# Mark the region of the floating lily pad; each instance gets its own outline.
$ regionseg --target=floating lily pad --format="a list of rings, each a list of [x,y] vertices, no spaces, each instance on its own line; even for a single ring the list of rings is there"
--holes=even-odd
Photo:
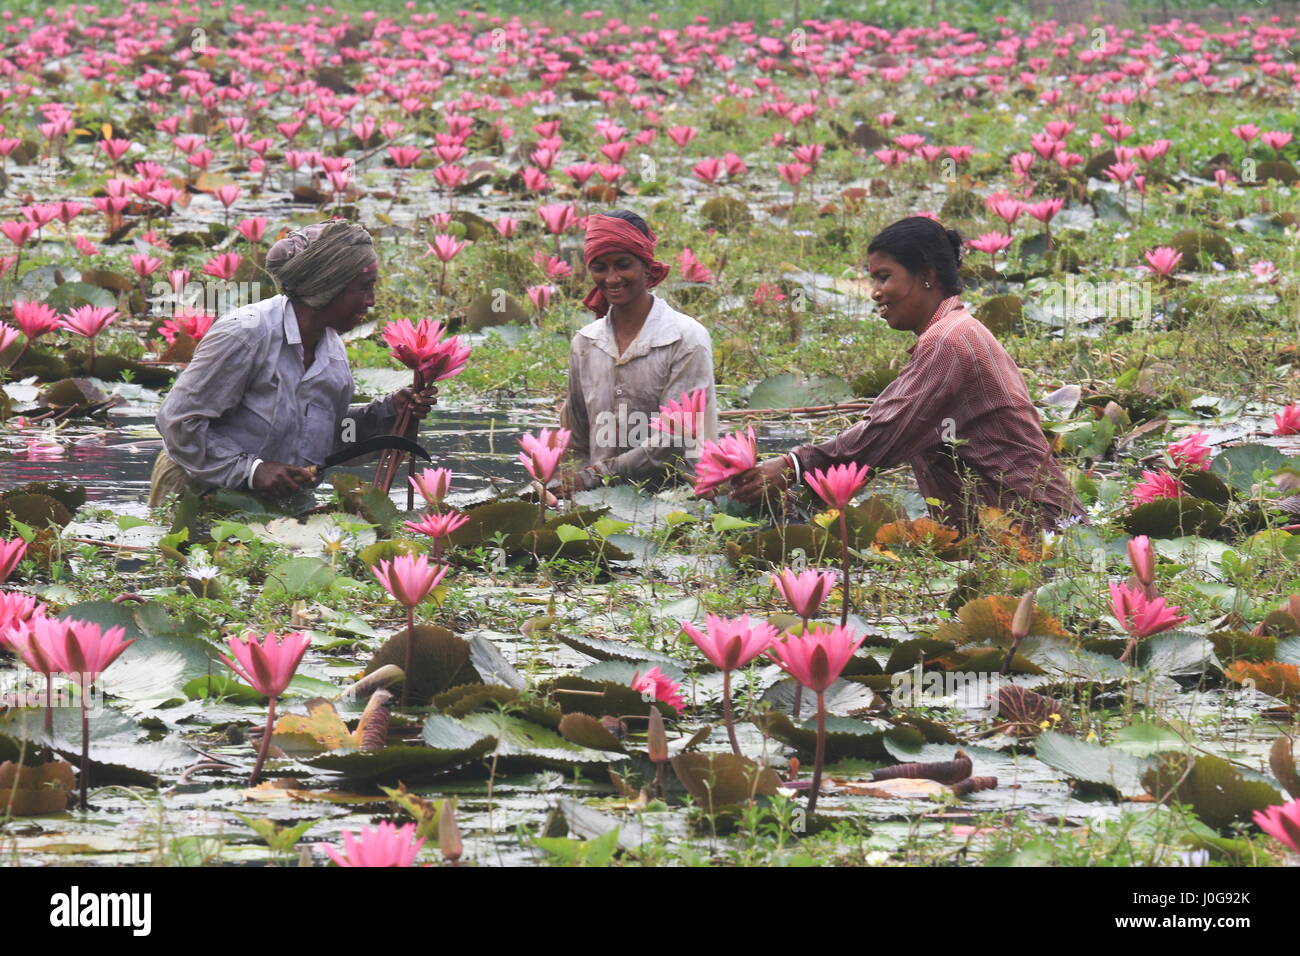
[[[1130,753],[1082,741],[1058,732],[1048,731],[1036,737],[1035,752],[1039,760],[1069,776],[1072,781],[1099,788],[1123,796],[1133,796],[1143,793],[1142,775],[1148,768],[1147,761]]]
[[[1167,753],[1152,759],[1153,765],[1141,775],[1141,782],[1146,791],[1159,800],[1190,804],[1203,822],[1220,831],[1235,822],[1251,822],[1254,811],[1285,802],[1286,798],[1282,790],[1259,776],[1237,768],[1222,758],[1208,755],[1196,756],[1180,753]]]
[[[647,709],[647,703],[640,692],[628,685],[613,681],[588,679],[577,675],[561,675],[539,688],[550,697],[565,713],[580,712],[598,717],[607,715],[619,717],[630,714],[644,714]],[[655,705],[665,717],[673,718],[677,716],[676,711],[663,702],[656,701]]]
[[[1237,630],[1216,632],[1208,636],[1217,657],[1230,662],[1241,660],[1253,662],[1263,662],[1277,659],[1279,641],[1276,637],[1266,636],[1256,636],[1243,631]]]
[[[1119,519],[1121,525],[1129,534],[1156,537],[1169,537],[1211,534],[1223,521],[1223,511],[1211,501],[1188,497],[1162,498],[1138,505]]]
[[[621,661],[635,663],[670,664],[678,668],[684,667],[681,662],[665,654],[628,642],[614,641],[586,636],[560,633],[558,637],[561,641],[576,650],[599,661]]]
[[[476,712],[463,717],[460,724],[472,731],[489,735],[496,739],[495,754],[508,764],[519,764],[566,770],[575,765],[612,762],[622,759],[625,755],[587,747],[566,739],[557,732],[521,718],[500,713]]]
[[[756,562],[761,566],[785,566],[800,555],[810,564],[822,561],[831,550],[834,538],[826,531],[816,525],[784,525],[750,536],[739,541],[726,542],[729,561],[738,566],[748,560]]]
[[[1227,448],[1212,460],[1210,472],[1220,476],[1226,484],[1239,493],[1249,494],[1256,473],[1269,473],[1283,466],[1288,459],[1278,449],[1268,445],[1256,444],[1246,444]]]
[[[825,702],[828,715],[851,717],[866,713],[879,703],[874,691],[862,684],[841,679],[835,681],[825,692]],[[781,713],[792,715],[796,690],[800,686],[794,678],[785,678],[768,688],[761,697],[762,701]],[[804,689],[801,695],[800,720],[815,719],[817,708],[817,698],[815,693]]]
[[[57,814],[67,809],[69,796],[75,784],[75,774],[70,763],[54,761],[34,766],[22,766],[10,761],[0,763],[0,799],[3,799],[7,814],[18,817]]]
[[[749,758],[730,753],[685,753],[671,759],[671,764],[679,780],[695,801],[711,814],[719,807],[748,803],[755,796],[774,796],[781,782],[775,771],[760,766]]]
[[[491,545],[497,534],[504,535],[503,547],[508,552],[517,552],[523,548],[525,534],[533,530],[537,523],[538,506],[519,500],[498,500],[467,509],[464,513],[469,520],[449,536],[448,541],[451,545],[462,548],[473,548]]]
[[[1202,635],[1179,631],[1171,631],[1147,638],[1139,642],[1137,650],[1137,663],[1153,673],[1169,676],[1201,675],[1220,672],[1221,667],[1211,642]]]
[[[301,556],[283,561],[268,571],[263,593],[268,597],[283,599],[310,597],[327,588],[335,577],[334,569],[321,558]]]
[[[415,629],[416,638],[409,679],[411,683],[409,698],[412,703],[423,703],[455,686],[473,683],[486,683],[470,663],[471,649],[470,643],[441,626],[417,625]],[[403,629],[388,639],[375,653],[364,673],[369,674],[386,665],[404,668],[408,631]]]
[[[495,745],[494,738],[467,733],[456,738],[458,745],[449,747],[431,743],[427,747],[408,745],[392,745],[376,750],[337,750],[310,757],[298,758],[300,762],[317,769],[340,774],[350,780],[368,782],[408,782],[429,777],[458,768],[490,753]],[[438,734],[436,739],[441,740],[444,734]]]
[[[601,723],[599,719],[586,714],[575,712],[564,716],[559,725],[558,730],[561,736],[567,740],[580,746],[592,749],[620,753],[625,753],[622,741]]]
[[[853,388],[842,379],[835,376],[807,377],[792,372],[769,377],[758,384],[750,394],[748,407],[752,409],[781,408],[793,408],[828,405],[851,401],[855,394]]]
[[[879,757],[884,753],[882,741],[885,734],[894,726],[883,720],[867,720],[829,716],[826,720],[826,758],[831,761],[850,757],[863,758]],[[788,714],[776,711],[755,715],[752,722],[766,735],[796,748],[802,753],[811,755],[815,751],[817,733],[815,720],[807,720],[796,725]]]

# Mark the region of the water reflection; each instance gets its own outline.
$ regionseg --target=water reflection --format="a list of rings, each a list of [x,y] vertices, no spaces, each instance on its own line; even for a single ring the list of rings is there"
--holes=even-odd
[[[55,480],[86,485],[88,500],[102,507],[112,504],[130,505],[134,511],[147,500],[153,463],[161,444],[152,415],[137,407],[111,415],[109,426],[75,422],[54,430],[31,428],[0,431],[0,490],[36,480]],[[517,461],[517,437],[525,431],[555,426],[552,401],[542,400],[533,403],[435,408],[425,421],[418,439],[439,465],[453,468],[457,497],[481,498],[496,491],[517,487],[526,478]],[[783,450],[807,438],[807,428],[787,423],[760,430],[760,447],[767,452]],[[405,507],[405,468],[393,485],[392,497]],[[374,476],[374,464],[341,469],[369,481]]]

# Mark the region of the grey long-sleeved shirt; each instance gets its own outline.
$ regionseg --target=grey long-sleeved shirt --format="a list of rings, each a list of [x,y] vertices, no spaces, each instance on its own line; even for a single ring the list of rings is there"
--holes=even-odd
[[[620,357],[608,316],[596,320],[581,329],[572,340],[569,357],[567,415],[572,434],[571,451],[598,474],[634,481],[662,477],[671,465],[689,465],[698,455],[699,443],[717,438],[717,413],[710,333],[697,321],[673,309],[657,296],[638,336]],[[677,448],[660,433],[647,428],[660,406],[700,387],[707,391],[707,405],[694,442]]]
[[[350,405],[355,387],[342,341],[334,330],[327,329],[318,343],[312,367],[305,370],[301,336],[291,302],[281,294],[221,316],[200,343],[191,362],[179,376],[158,411],[157,426],[168,454],[192,478],[214,487],[246,488],[254,460],[278,461],[297,466],[319,465],[346,441],[358,441],[390,431],[396,419],[391,396],[362,405]]]

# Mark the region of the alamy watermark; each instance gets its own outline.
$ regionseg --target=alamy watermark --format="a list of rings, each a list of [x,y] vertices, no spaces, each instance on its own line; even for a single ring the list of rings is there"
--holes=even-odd
[[[151,311],[156,316],[174,317],[180,314],[199,312],[217,316],[262,300],[261,282],[218,281],[191,281],[179,286],[166,281],[153,282],[151,293],[152,304]]]
[[[653,426],[661,421],[659,413],[652,414],[620,406],[616,411],[602,411],[595,416],[593,442],[596,447],[604,449],[626,449],[644,445],[654,448],[678,448],[683,450],[685,458],[694,459],[699,457],[702,440],[699,436],[704,426],[704,412],[693,413],[662,422],[662,428]]]
[[[1068,273],[1064,282],[1048,282],[1038,286],[1035,292],[1034,303],[1055,325],[1063,325],[1075,318],[1086,320],[1100,317],[1132,320],[1140,327],[1151,322],[1153,280],[1085,280]]]
[[[0,708],[68,708],[80,711],[84,700],[88,715],[95,716],[102,712],[104,692],[101,679],[91,674],[55,674],[47,692],[47,680],[44,674],[23,667],[16,670],[0,672]]]
[[[999,712],[999,690],[1011,682],[999,674],[990,672],[924,671],[918,662],[913,668],[891,675],[891,703],[897,708],[927,706],[936,707],[952,707],[969,713],[978,718],[995,718]]]

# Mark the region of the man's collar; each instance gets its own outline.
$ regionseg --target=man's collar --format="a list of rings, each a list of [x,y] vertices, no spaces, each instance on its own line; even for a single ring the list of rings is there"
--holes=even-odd
[[[295,311],[290,300],[286,296],[283,307],[283,329],[286,343],[290,345],[302,345],[301,334]]]
[[[600,349],[620,363],[625,362],[647,353],[650,349],[670,344],[679,340],[683,334],[678,324],[671,319],[667,302],[652,294],[653,304],[636,338],[620,358],[618,354],[613,328],[608,313],[602,318],[594,321],[580,330],[581,334],[591,339]]]

